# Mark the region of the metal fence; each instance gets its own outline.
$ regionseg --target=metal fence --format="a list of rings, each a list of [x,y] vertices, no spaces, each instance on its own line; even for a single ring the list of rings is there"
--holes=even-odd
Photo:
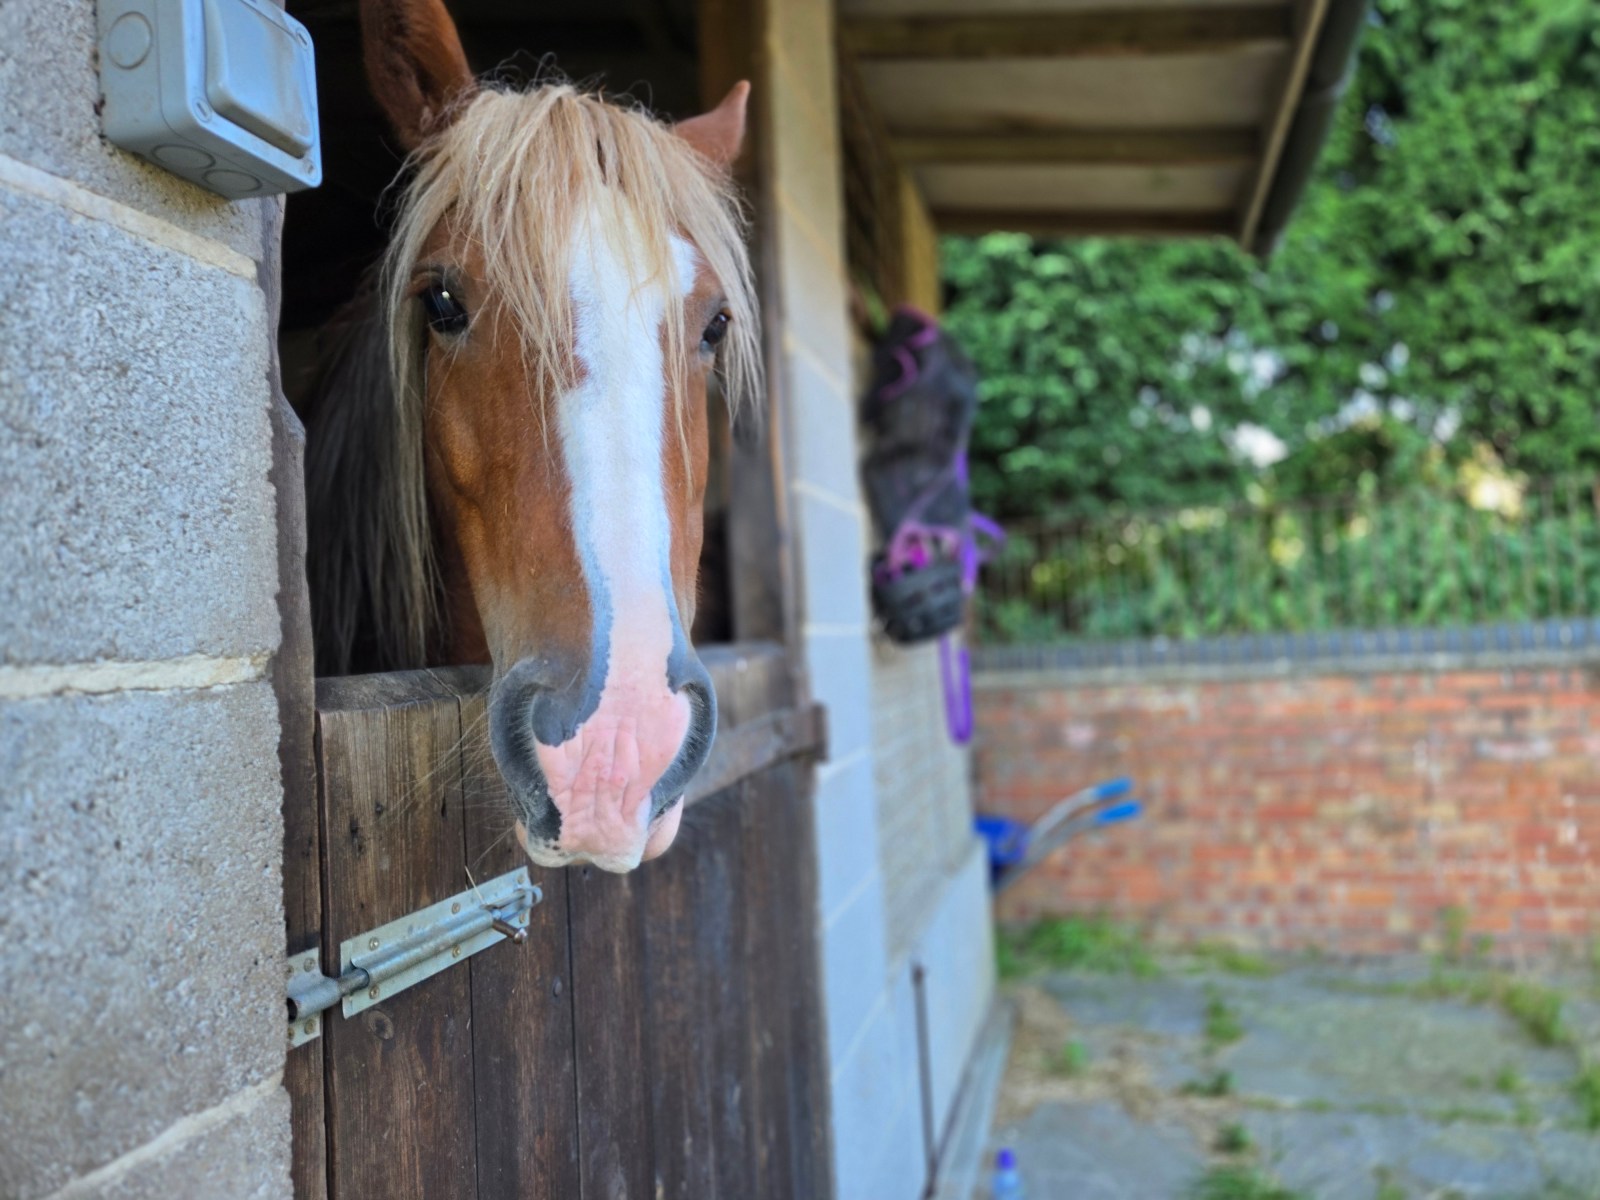
[[[1600,484],[1589,477],[1520,484],[1493,478],[1472,489],[1418,491],[1390,497],[1353,496],[1312,504],[1194,507],[1162,512],[1127,512],[1083,520],[1011,525],[1007,544],[985,567],[977,605],[978,639],[989,645],[1038,645],[1363,630],[1463,628],[1600,615]]]

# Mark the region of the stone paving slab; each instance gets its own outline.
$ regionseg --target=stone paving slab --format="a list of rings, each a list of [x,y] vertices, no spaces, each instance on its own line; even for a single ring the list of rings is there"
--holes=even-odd
[[[1267,977],[1239,976],[1174,958],[1154,978],[1074,972],[1044,975],[1011,992],[1020,1017],[990,1150],[1016,1148],[1031,1200],[1128,1197],[1150,1200],[1184,1196],[1209,1165],[1244,1161],[1280,1178],[1298,1200],[1567,1200],[1600,1198],[1600,1136],[1584,1128],[1571,1088],[1580,1066],[1571,1046],[1541,1046],[1494,1005],[1418,992],[1434,967],[1417,961],[1364,966],[1298,961]],[[1587,977],[1561,982],[1564,1022],[1585,1045],[1600,1041],[1600,1001]],[[1242,1034],[1226,1044],[1207,1043],[1207,1004],[1223,1008]],[[1251,1149],[1231,1157],[1217,1150],[1219,1135],[1233,1127],[1247,1131]],[[1196,1086],[1210,1082],[1222,1096],[1195,1095]]]

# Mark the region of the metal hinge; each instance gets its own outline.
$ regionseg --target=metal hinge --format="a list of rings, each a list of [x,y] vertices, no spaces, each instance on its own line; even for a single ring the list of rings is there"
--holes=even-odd
[[[291,1046],[297,1046],[321,1036],[323,1012],[340,1003],[344,1017],[352,1016],[501,941],[525,942],[532,908],[542,900],[541,889],[532,884],[526,866],[341,943],[339,976],[333,979],[319,972],[317,951],[308,950],[287,959],[288,1032]]]

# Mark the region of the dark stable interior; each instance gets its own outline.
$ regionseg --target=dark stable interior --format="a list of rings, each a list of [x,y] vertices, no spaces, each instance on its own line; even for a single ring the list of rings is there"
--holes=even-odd
[[[355,294],[388,242],[384,197],[404,158],[368,90],[362,61],[357,4],[352,0],[289,0],[288,11],[308,27],[315,45],[324,175],[322,187],[288,197],[283,244],[283,299],[279,342],[286,390],[294,403],[319,350],[319,332]],[[472,68],[480,75],[519,85],[554,74],[643,104],[664,119],[679,119],[700,112],[697,0],[447,0]],[[726,581],[725,415],[713,412],[711,477],[706,500],[706,532],[694,640],[701,644],[732,639]]]

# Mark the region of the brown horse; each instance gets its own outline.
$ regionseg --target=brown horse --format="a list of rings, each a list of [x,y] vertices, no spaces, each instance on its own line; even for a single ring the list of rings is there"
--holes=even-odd
[[[309,566],[320,669],[333,672],[492,661],[489,742],[515,802],[518,835],[533,861],[552,867],[583,860],[620,872],[664,851],[676,835],[685,785],[705,760],[715,728],[715,694],[690,642],[708,467],[707,380],[718,371],[732,400],[750,390],[757,368],[757,319],[742,217],[728,171],[742,141],[747,85],[739,83],[716,110],[673,127],[561,84],[511,91],[475,81],[441,0],[362,0],[361,15],[369,82],[410,156],[397,187],[398,211],[380,282],[321,371],[308,419]]]

